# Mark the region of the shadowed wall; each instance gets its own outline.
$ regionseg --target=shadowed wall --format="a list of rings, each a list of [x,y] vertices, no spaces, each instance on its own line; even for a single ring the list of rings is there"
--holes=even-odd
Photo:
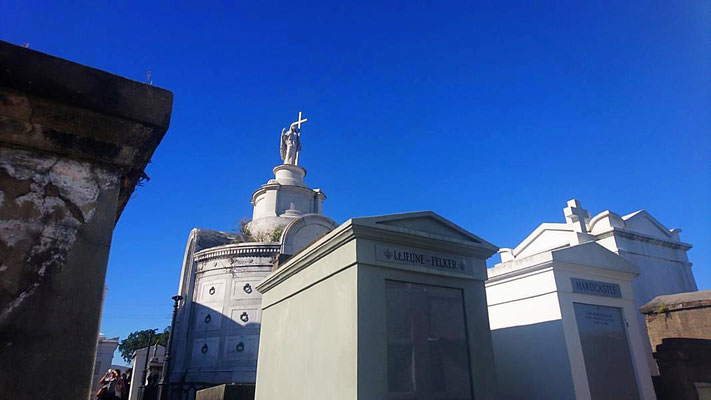
[[[0,393],[8,399],[87,399],[90,394],[108,256],[114,226],[136,185],[146,177],[143,170],[168,127],[172,105],[172,93],[4,42],[0,42],[0,372]]]

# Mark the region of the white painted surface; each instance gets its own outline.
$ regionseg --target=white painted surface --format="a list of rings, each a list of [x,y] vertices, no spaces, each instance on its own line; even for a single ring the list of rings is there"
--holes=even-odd
[[[433,213],[425,212],[349,220],[293,257],[266,278],[257,288],[263,293],[263,328],[261,333],[257,377],[256,400],[302,399],[306,400],[415,398],[388,396],[388,346],[386,324],[386,280],[449,288],[461,291],[467,330],[466,342],[468,346],[474,397],[480,400],[494,400],[496,387],[483,281],[485,277],[485,259],[493,254],[495,247],[484,240],[469,233]],[[412,252],[416,256],[395,260],[394,254],[385,252],[394,247]],[[438,258],[458,261],[441,268]]]
[[[248,225],[251,235],[257,239],[265,241],[276,228],[283,227],[292,221],[306,214],[322,214],[322,203],[326,196],[320,189],[311,189],[304,183],[305,169],[296,165],[282,164],[273,169],[275,177],[255,191],[252,198],[253,210],[252,220]]]
[[[487,298],[498,377],[502,388],[501,399],[517,399],[526,392],[533,398],[590,399],[587,375],[573,303],[580,303],[614,307],[622,310],[624,320],[629,323],[626,333],[641,399],[648,400],[655,399],[650,370],[645,355],[645,339],[636,317],[635,294],[632,282],[640,270],[637,266],[592,241],[524,257],[518,257],[511,261],[498,264],[488,271]],[[590,280],[620,285],[621,297],[609,297],[573,292],[571,278]],[[532,359],[522,348],[535,348],[539,355]],[[561,357],[567,358],[566,364]]]
[[[696,291],[697,287],[687,255],[691,245],[681,241],[679,234],[682,230],[667,228],[646,211],[642,210],[622,216],[608,210],[603,211],[592,217],[582,206],[578,200],[570,200],[564,210],[565,223],[543,223],[537,228],[514,249],[500,249],[502,265],[556,249],[573,246],[580,243],[595,242],[616,254],[630,261],[639,267],[639,275],[632,283],[635,292],[634,303],[637,309],[659,295]],[[653,349],[648,345],[645,351],[648,364],[654,375],[658,373],[652,354]],[[642,314],[636,311],[635,317],[642,336],[649,342]]]
[[[535,324],[555,320],[559,320],[561,316],[557,292],[547,294],[520,300],[516,300],[496,305],[489,306],[489,317],[491,330],[506,328],[515,326]]]

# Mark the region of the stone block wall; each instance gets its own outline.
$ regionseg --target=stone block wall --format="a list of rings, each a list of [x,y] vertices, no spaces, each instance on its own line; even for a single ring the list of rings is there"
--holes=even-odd
[[[684,338],[711,339],[711,305],[703,308],[684,309],[676,311],[666,311],[662,310],[657,313],[650,313],[645,316],[648,331],[652,348],[655,349],[660,345],[665,338]]]
[[[640,308],[640,312],[644,316],[652,350],[655,351],[665,338],[682,338],[711,339],[711,290],[696,291],[657,296],[651,301]]]

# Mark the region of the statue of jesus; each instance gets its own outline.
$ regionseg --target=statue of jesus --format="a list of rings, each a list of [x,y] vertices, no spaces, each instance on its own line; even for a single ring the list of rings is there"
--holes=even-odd
[[[307,121],[307,119],[301,119],[302,114],[300,111],[298,120],[291,124],[289,130],[285,128],[282,129],[280,144],[280,154],[284,164],[298,165],[298,156],[301,149],[300,137],[301,127],[301,123]]]

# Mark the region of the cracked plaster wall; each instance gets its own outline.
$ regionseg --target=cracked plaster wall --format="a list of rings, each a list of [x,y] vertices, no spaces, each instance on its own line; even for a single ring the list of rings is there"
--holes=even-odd
[[[12,312],[42,284],[46,276],[61,271],[68,252],[74,244],[80,225],[91,221],[95,214],[99,194],[116,186],[118,182],[117,174],[84,162],[20,150],[0,149],[0,274],[0,323],[6,319]]]
[[[119,191],[120,175],[116,170],[47,153],[0,147],[0,371],[0,393],[14,393],[13,399],[56,398],[86,399],[89,395],[85,386],[71,383],[82,376],[91,376],[93,363],[84,362],[87,358],[93,359],[103,292],[103,286]],[[40,379],[27,388],[27,372],[11,366],[24,364],[46,365],[54,371],[52,379]],[[87,346],[62,346],[63,338],[84,342]],[[56,365],[51,358],[64,360],[62,365]],[[76,324],[77,319],[85,323]]]
[[[91,384],[110,244],[114,225],[137,185],[146,179],[145,168],[169,126],[173,95],[169,91],[8,43],[0,40],[0,399],[91,399]]]

